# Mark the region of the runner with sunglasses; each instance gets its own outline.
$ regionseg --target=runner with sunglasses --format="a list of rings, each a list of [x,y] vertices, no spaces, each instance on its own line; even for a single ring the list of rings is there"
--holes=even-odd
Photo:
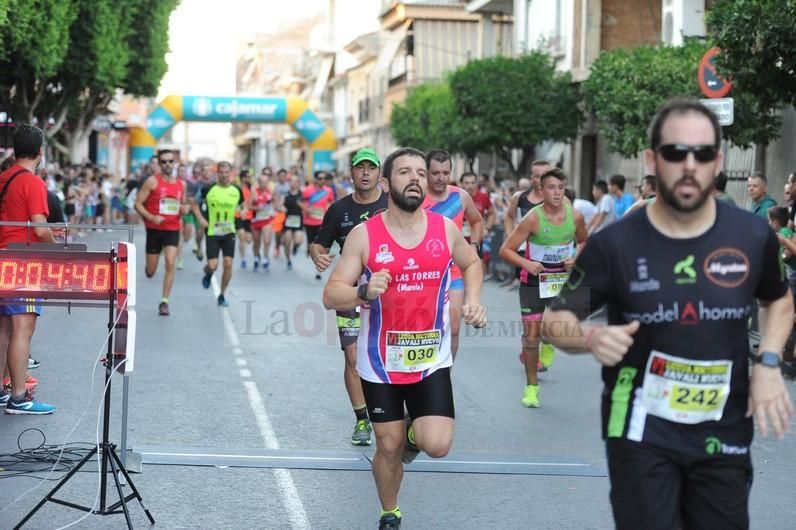
[[[657,200],[592,236],[575,262],[571,275],[543,321],[543,330],[567,330],[547,336],[560,349],[592,353],[603,366],[602,416],[611,485],[610,496],[617,528],[749,528],[748,498],[753,475],[750,451],[754,431],[752,415],[764,437],[771,428],[780,439],[788,428],[793,408],[780,368],[782,351],[793,321],[793,305],[774,233],[761,218],[713,197],[713,182],[722,165],[721,130],[715,115],[698,101],[675,100],[665,105],[651,121],[649,149],[644,153],[648,170],[657,177]],[[760,301],[761,343],[750,359],[747,324],[755,299]],[[608,326],[583,322],[600,306],[607,306]]]

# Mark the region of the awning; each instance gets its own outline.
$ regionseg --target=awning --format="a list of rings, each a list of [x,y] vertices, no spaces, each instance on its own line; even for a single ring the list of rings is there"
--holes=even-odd
[[[397,27],[394,31],[387,32],[383,37],[382,47],[374,69],[375,74],[376,73],[389,71],[392,62],[401,46],[406,38],[410,22],[406,22],[401,26]]]
[[[510,14],[513,13],[513,0],[471,0],[465,7],[466,11],[470,13],[479,12],[486,12]]]

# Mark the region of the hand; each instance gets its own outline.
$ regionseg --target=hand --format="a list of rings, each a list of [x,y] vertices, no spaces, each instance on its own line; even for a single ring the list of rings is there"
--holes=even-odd
[[[155,215],[151,217],[151,222],[158,225],[162,224],[164,220],[164,217],[159,215]]]
[[[564,266],[566,272],[570,272],[573,266],[575,261],[574,258],[570,257],[571,258],[567,258],[562,262]]]
[[[626,354],[633,343],[633,336],[638,330],[641,324],[637,321],[634,321],[629,324],[623,325],[616,325],[595,327],[590,329],[587,334],[587,347],[590,348],[596,359],[602,364],[606,366],[614,366],[620,362]]]
[[[322,273],[328,268],[336,254],[318,254],[314,261],[317,271]]]
[[[777,438],[782,439],[784,435],[789,429],[790,418],[794,413],[794,409],[780,369],[767,367],[755,364],[752,371],[748,404],[747,417],[753,416],[763,437],[768,435],[769,421]]]
[[[383,269],[373,274],[372,274],[368,282],[367,295],[368,300],[374,300],[377,298],[387,290],[391,281],[391,277],[389,272],[387,269]]]
[[[462,306],[462,310],[465,323],[473,326],[477,328],[481,328],[485,326],[487,322],[486,312],[486,308],[479,303],[466,303]]]
[[[534,261],[530,261],[528,266],[525,267],[528,272],[533,275],[536,276],[544,271],[544,266],[539,262]]]

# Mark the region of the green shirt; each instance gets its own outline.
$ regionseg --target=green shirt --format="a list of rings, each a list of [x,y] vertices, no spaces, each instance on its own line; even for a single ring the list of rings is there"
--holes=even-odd
[[[767,221],[768,220],[767,213],[768,209],[777,205],[775,200],[767,194],[761,199],[759,203],[753,203],[752,212]]]
[[[206,206],[208,226],[207,231],[207,236],[215,236],[234,235],[235,231],[235,214],[238,207],[243,201],[243,195],[240,189],[234,185],[222,186],[217,183],[205,188],[202,193],[203,201]]]
[[[783,227],[779,229],[778,233],[787,239],[792,239],[794,233],[793,230],[788,227]],[[796,268],[796,254],[787,259],[782,258],[785,263],[792,268]],[[780,246],[780,254],[784,256],[785,248],[784,246]]]

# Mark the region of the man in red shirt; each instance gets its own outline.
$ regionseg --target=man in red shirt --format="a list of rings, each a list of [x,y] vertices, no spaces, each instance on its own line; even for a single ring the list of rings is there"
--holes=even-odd
[[[157,269],[160,253],[164,254],[166,271],[164,276],[161,300],[159,306],[159,314],[167,317],[170,313],[168,303],[175,274],[177,251],[179,243],[181,227],[181,216],[188,212],[189,207],[185,181],[177,178],[173,171],[176,162],[174,150],[159,150],[157,158],[161,171],[147,178],[137,195],[135,207],[144,220],[146,228],[146,264],[145,273],[148,278],[153,277]]]
[[[46,185],[34,172],[42,164],[44,136],[40,128],[24,124],[17,127],[13,140],[16,163],[0,175],[0,221],[46,223],[49,214]],[[25,385],[31,341],[36,325],[36,319],[41,313],[41,306],[35,305],[34,299],[18,299],[19,304],[0,305],[0,366],[9,366],[11,386],[0,389],[0,407],[6,407],[7,414],[48,414],[54,412],[55,406],[35,401]],[[49,227],[28,228],[27,227],[0,227],[0,248],[5,248],[11,243],[24,242],[54,242],[53,234]]]
[[[306,185],[302,193],[304,205],[302,208],[304,211],[303,222],[307,236],[307,255],[310,256],[309,248],[320,230],[324,215],[334,200],[334,191],[328,186],[324,185],[325,179],[325,173],[321,171],[316,171],[314,175],[314,183]],[[315,278],[321,280],[321,273],[317,273]]]
[[[496,220],[496,212],[489,195],[485,192],[479,189],[478,179],[475,173],[469,172],[464,172],[460,178],[460,185],[471,197],[476,208],[484,220],[484,243],[489,242],[489,236]],[[485,277],[485,281],[489,279],[486,275],[488,271],[488,264],[491,253],[487,244],[482,244],[481,260]],[[463,232],[469,242],[469,225],[465,224]]]

